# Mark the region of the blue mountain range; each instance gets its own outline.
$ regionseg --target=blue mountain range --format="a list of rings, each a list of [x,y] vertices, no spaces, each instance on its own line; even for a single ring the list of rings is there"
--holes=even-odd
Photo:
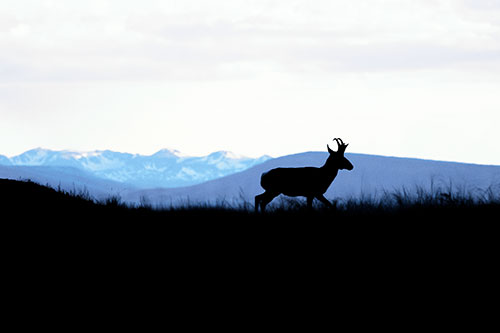
[[[108,150],[86,152],[64,151],[56,151],[40,148],[36,148],[10,158],[0,155],[0,165],[7,166],[68,167],[77,169],[95,177],[126,184],[140,188],[169,187],[178,187],[191,185],[218,178],[241,171],[270,159],[269,155],[258,158],[252,158],[241,156],[225,151],[218,151],[205,156],[198,157],[186,156],[175,150],[163,149],[152,155],[144,155],[116,152]]]
[[[0,178],[22,180],[29,179],[44,185],[78,193],[82,191],[99,200],[118,195],[123,201],[135,204],[145,201],[155,206],[182,205],[188,203],[213,203],[241,201],[253,202],[253,197],[263,191],[260,185],[260,175],[264,172],[277,167],[321,166],[329,155],[325,152],[306,152],[274,158],[263,156],[259,158],[248,158],[224,151],[220,151],[201,157],[184,156],[176,150],[163,149],[150,156],[116,152],[107,150],[87,152],[57,151],[38,148],[10,158],[0,155]],[[325,196],[331,200],[343,200],[347,198],[378,197],[397,191],[412,193],[418,191],[456,191],[479,196],[500,193],[500,166],[484,165],[350,153],[345,156],[354,164],[353,171],[341,170]]]

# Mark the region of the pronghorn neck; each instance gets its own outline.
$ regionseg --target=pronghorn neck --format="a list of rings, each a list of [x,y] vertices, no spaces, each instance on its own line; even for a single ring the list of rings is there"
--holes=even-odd
[[[327,159],[325,163],[321,168],[324,172],[332,174],[337,174],[339,170],[339,167],[334,164],[337,164],[333,161],[329,159]]]
[[[320,169],[325,178],[331,183],[336,176],[337,176],[339,170],[340,169],[332,165],[327,161]]]

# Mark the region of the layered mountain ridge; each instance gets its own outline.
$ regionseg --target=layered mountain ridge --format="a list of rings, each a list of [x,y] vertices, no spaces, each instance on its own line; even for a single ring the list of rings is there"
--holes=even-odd
[[[205,156],[186,156],[176,150],[170,149],[163,149],[151,155],[145,155],[116,152],[109,150],[99,150],[87,152],[67,151],[57,151],[40,148],[36,148],[10,158],[0,155],[0,165],[11,166],[73,167],[104,179],[129,184],[138,188],[171,187],[187,186],[222,177],[248,168],[268,160],[270,156],[264,156],[257,158],[252,158],[241,156],[225,151],[218,151]]]

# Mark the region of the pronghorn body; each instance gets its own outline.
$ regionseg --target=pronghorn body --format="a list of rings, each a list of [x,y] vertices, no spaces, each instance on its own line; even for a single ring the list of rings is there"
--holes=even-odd
[[[334,152],[327,145],[330,156],[322,167],[282,168],[276,168],[262,174],[261,179],[261,185],[265,190],[265,192],[255,197],[255,210],[258,211],[259,205],[263,212],[267,204],[280,194],[291,196],[303,196],[307,198],[308,208],[311,208],[313,199],[316,198],[328,206],[333,205],[323,196],[337,175],[339,170],[343,169],[352,170],[353,166],[344,156],[344,152],[347,146],[340,139],[336,139],[338,146],[338,151]]]

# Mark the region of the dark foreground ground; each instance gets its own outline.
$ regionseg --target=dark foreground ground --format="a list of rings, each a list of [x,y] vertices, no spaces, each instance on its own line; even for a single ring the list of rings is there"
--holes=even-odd
[[[500,204],[494,193],[476,202],[469,198],[438,193],[411,198],[403,193],[392,195],[391,204],[367,200],[343,202],[336,211],[319,209],[309,212],[295,202],[284,204],[265,214],[255,214],[250,204],[243,204],[239,207],[188,207],[180,209],[154,210],[147,207],[127,207],[114,198],[98,204],[86,196],[61,192],[34,183],[0,179],[0,219],[3,254],[2,266],[6,303],[10,309],[19,309],[28,305],[38,313],[47,308],[53,315],[57,303],[57,321],[82,313],[74,322],[87,322],[87,311],[75,311],[76,304],[108,318],[115,308],[123,315],[130,311],[133,317],[142,310],[165,321],[166,314],[181,321],[184,326],[200,320],[204,327],[228,322],[230,316],[241,327],[256,327],[261,319],[278,321],[309,329],[322,320],[331,327],[348,318],[344,324],[351,327],[366,323],[372,327],[398,324],[396,318],[409,327],[428,327],[426,319],[435,327],[438,318],[448,327],[450,322],[477,329],[495,310],[489,305],[496,300],[498,238]],[[49,317],[40,315],[39,323]]]
[[[227,207],[194,206],[159,210],[144,206],[132,207],[122,204],[119,199],[111,198],[103,202],[96,202],[87,195],[62,192],[28,181],[19,181],[0,179],[0,205],[2,226],[24,228],[29,232],[44,234],[62,241],[84,239],[100,239],[104,242],[109,241],[126,242],[148,246],[152,244],[203,244],[211,247],[231,243],[236,247],[243,246],[259,251],[259,245],[284,243],[289,245],[314,248],[320,246],[353,249],[362,248],[418,245],[415,249],[428,251],[424,244],[445,244],[449,242],[481,246],[491,244],[482,240],[498,238],[497,226],[500,220],[500,195],[492,190],[479,199],[451,193],[420,193],[413,197],[407,193],[393,193],[387,196],[387,200],[349,200],[338,204],[335,210],[319,207],[309,212],[301,201],[282,201],[264,214],[255,213],[251,204],[243,203],[238,207]]]
[[[319,254],[331,253],[336,255],[369,252],[375,249],[386,249],[395,255],[401,249],[430,254],[436,246],[456,251],[465,247],[470,249],[496,246],[499,235],[498,228],[500,221],[500,194],[491,191],[479,199],[451,193],[421,193],[413,197],[406,193],[392,193],[384,200],[379,201],[364,199],[347,201],[337,205],[335,210],[318,207],[312,211],[307,211],[302,201],[283,201],[264,214],[255,213],[251,204],[243,203],[238,207],[221,207],[199,206],[157,210],[147,206],[133,207],[122,204],[119,199],[111,198],[103,202],[96,202],[84,194],[66,193],[31,182],[0,179],[0,218],[2,227],[16,229],[16,236],[49,246],[62,242],[68,245],[85,243],[88,250],[95,246],[117,243],[124,247],[173,247],[177,244],[186,250],[203,248],[208,249],[219,248],[227,254],[238,248],[250,253],[264,253],[267,248],[279,248],[283,251],[300,248],[305,253],[315,252]]]

